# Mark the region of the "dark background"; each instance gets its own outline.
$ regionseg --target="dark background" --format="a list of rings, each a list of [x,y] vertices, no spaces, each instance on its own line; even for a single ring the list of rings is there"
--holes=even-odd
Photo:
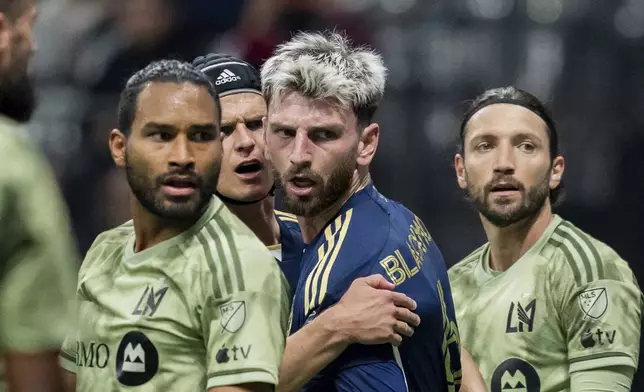
[[[566,162],[565,182],[568,197],[557,212],[587,232],[612,246],[631,266],[642,283],[644,277],[641,263],[644,209],[644,155],[644,0],[245,0],[54,0],[42,3],[38,31],[39,48],[34,65],[41,104],[29,128],[52,162],[72,213],[80,251],[84,253],[98,233],[129,219],[127,186],[122,174],[114,169],[107,148],[108,133],[115,126],[118,95],[129,75],[151,61],[163,58],[191,59],[210,50],[238,55],[259,66],[277,44],[288,38],[291,31],[330,28],[345,29],[357,43],[368,43],[382,52],[390,72],[386,94],[376,119],[381,125],[381,142],[372,173],[379,191],[405,204],[423,219],[451,266],[485,241],[477,215],[463,200],[452,169],[460,116],[467,100],[492,87],[515,85],[534,93],[551,107],[558,125]],[[633,391],[644,390],[644,378],[638,374]]]

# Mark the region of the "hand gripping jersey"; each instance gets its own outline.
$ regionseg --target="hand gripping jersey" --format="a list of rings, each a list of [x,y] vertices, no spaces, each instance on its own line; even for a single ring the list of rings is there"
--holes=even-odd
[[[65,205],[50,169],[36,147],[29,142],[24,129],[9,119],[0,116],[0,155],[3,163],[0,173],[0,391],[4,391],[4,355],[8,352],[32,353],[57,350],[71,326],[75,280],[75,274],[78,267],[78,256],[75,249]]]
[[[213,387],[255,382],[277,385],[278,371],[284,349],[290,305],[290,298],[284,277],[274,259],[254,234],[215,197],[207,210],[195,225],[182,234],[140,252],[134,253],[134,229],[131,222],[100,235],[90,249],[80,270],[77,296],[79,303],[79,331],[67,339],[62,350],[61,361],[64,368],[77,374],[77,391],[113,391],[137,387],[136,391],[203,391]]]
[[[503,273],[489,269],[489,244],[484,245],[449,270],[463,346],[470,351],[491,392],[519,390],[529,392],[570,391],[570,373],[619,365],[637,368],[639,349],[641,305],[641,294],[633,274],[626,263],[612,249],[583,232],[570,223],[556,216],[537,242],[510,268]]]
[[[304,387],[304,391],[458,391],[461,377],[459,339],[446,269],[441,253],[419,218],[403,206],[384,197],[371,184],[350,198],[338,213],[310,244],[305,247],[301,263],[301,272],[293,302],[291,334],[297,331],[323,311],[337,302],[355,279],[373,274],[381,274],[397,285],[396,290],[407,294],[418,303],[417,312],[422,321],[412,338],[405,338],[401,346],[396,348],[390,345],[352,345],[344,353]]]

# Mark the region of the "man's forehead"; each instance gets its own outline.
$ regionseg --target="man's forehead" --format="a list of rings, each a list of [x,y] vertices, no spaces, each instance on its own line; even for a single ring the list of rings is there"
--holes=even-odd
[[[176,122],[187,123],[216,123],[216,108],[214,100],[204,87],[188,83],[179,84],[173,83],[150,83],[143,88],[138,97],[135,119],[135,123],[144,124],[148,122],[171,124]]]
[[[317,99],[313,99],[304,96],[298,93],[288,93],[278,100],[273,100],[270,105],[269,110],[269,123],[278,123],[302,126],[313,126],[330,124],[337,125],[350,125],[355,116],[352,111],[328,100]]]
[[[252,93],[239,93],[221,97],[220,100],[222,107],[222,122],[231,119],[235,119],[240,117],[246,119],[266,116],[267,112],[267,108],[264,99],[261,95]]]
[[[540,116],[528,109],[519,105],[500,103],[487,106],[480,110],[471,117],[466,126],[468,137],[471,138],[481,134],[493,133],[501,135],[507,135],[515,133],[526,133],[533,134],[540,137],[547,137],[547,124]]]

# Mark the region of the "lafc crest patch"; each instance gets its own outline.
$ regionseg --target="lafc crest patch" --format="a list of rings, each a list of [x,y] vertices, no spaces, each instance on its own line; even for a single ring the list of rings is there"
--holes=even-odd
[[[246,316],[246,309],[244,301],[233,301],[219,307],[221,314],[221,325],[224,330],[231,333],[235,333],[241,329],[244,324]]]
[[[580,293],[578,298],[580,307],[585,315],[584,318],[591,318],[596,320],[602,317],[606,311],[608,306],[608,296],[605,288],[597,288],[584,291]]]

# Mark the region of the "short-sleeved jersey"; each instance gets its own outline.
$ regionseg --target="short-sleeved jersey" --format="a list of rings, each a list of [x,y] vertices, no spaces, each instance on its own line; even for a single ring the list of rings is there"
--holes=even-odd
[[[489,244],[484,245],[449,270],[463,346],[468,349],[479,368],[491,392],[509,391],[516,387],[528,392],[570,391],[570,373],[619,365],[636,368],[638,363],[642,298],[635,277],[627,264],[610,248],[556,215],[536,243],[513,265],[504,272],[492,271],[489,266]]]
[[[3,380],[4,370],[3,357],[8,352],[32,353],[57,350],[69,329],[72,318],[74,288],[76,283],[75,275],[79,264],[65,205],[50,169],[36,147],[32,145],[18,125],[5,118],[0,118],[0,152],[3,162],[0,178],[0,390],[5,390]]]
[[[291,294],[293,294],[299,278],[300,272],[300,262],[304,245],[302,238],[301,231],[297,219],[295,215],[276,210],[275,214],[280,230],[280,245],[272,249],[269,248],[278,262],[291,288]]]
[[[77,296],[79,303],[79,329],[76,334],[67,338],[61,354],[62,367],[77,374],[77,391],[112,391],[137,387],[136,391],[203,391],[213,387],[253,382],[276,385],[287,333],[290,302],[287,283],[272,255],[253,233],[217,199],[213,198],[208,209],[194,226],[181,234],[137,253],[133,253],[135,236],[132,221],[101,234],[89,250],[79,273]]]
[[[355,279],[373,274],[381,274],[396,285],[395,290],[407,294],[417,302],[417,312],[422,321],[411,338],[405,338],[400,346],[395,348],[388,344],[368,346],[353,345],[305,386],[305,391],[459,391],[461,377],[458,333],[445,263],[439,250],[421,220],[403,206],[384,197],[371,184],[352,196],[324,229],[305,247],[301,262],[301,273],[294,298],[291,333],[295,332],[330,306],[338,302]]]

